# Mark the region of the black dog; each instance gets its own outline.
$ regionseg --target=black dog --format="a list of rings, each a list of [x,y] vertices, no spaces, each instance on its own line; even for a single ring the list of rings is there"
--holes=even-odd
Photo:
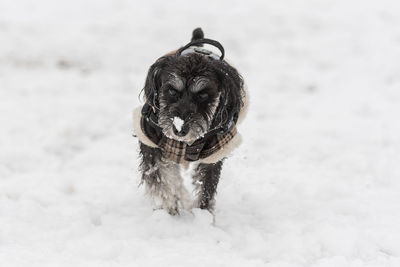
[[[197,28],[193,32],[192,40],[189,44],[158,59],[149,69],[144,88],[145,104],[135,111],[134,119],[135,125],[135,131],[140,140],[140,151],[142,158],[140,168],[147,192],[156,208],[164,208],[171,214],[177,214],[180,208],[188,210],[194,207],[206,209],[213,213],[215,202],[214,197],[219,179],[224,158],[236,147],[240,144],[241,139],[236,129],[236,125],[243,115],[246,104],[245,91],[243,87],[243,81],[237,70],[224,60],[224,49],[219,42],[205,38],[201,29]],[[190,162],[198,163],[194,169],[193,182],[196,193],[196,199],[192,200],[191,195],[185,187],[180,172],[180,166],[187,167]],[[202,48],[203,44],[212,45],[220,50],[220,57],[209,50]]]

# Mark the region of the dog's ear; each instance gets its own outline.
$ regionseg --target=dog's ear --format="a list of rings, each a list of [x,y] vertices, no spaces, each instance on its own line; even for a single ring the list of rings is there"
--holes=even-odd
[[[215,71],[218,76],[221,95],[220,96],[220,101],[218,106],[214,117],[213,126],[221,125],[226,126],[232,119],[236,121],[239,115],[239,113],[244,104],[243,100],[245,92],[244,91],[244,84],[243,80],[241,76],[236,69],[224,61],[216,61],[215,67]]]
[[[166,57],[161,57],[149,68],[145,83],[145,85],[143,89],[145,95],[145,99],[151,106],[159,108],[159,104],[158,97],[159,91],[161,84],[161,73],[166,63]]]

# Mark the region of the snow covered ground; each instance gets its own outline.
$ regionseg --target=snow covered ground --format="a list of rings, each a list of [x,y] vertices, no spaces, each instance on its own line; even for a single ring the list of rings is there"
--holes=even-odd
[[[400,266],[400,5],[398,1],[298,0],[272,1],[186,1],[72,0],[58,1],[0,0],[0,266],[214,266],[327,267]],[[203,26],[206,36],[220,40],[225,46],[227,58],[235,64],[246,79],[251,95],[251,109],[240,130],[246,141],[225,164],[217,196],[216,225],[211,225],[212,218],[207,212],[199,210],[173,218],[163,211],[153,212],[139,185],[137,142],[131,135],[131,112],[139,103],[138,96],[148,68],[158,56],[188,42],[193,27]]]

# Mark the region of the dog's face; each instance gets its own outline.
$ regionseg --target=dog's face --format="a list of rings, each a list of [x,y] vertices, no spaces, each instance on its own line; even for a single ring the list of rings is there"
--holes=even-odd
[[[150,68],[144,89],[146,97],[156,109],[159,109],[158,116],[158,123],[167,137],[190,144],[203,136],[212,128],[217,126],[221,126],[229,121],[235,113],[239,111],[242,104],[242,88],[243,82],[236,70],[224,61],[216,60],[195,53],[183,56],[169,55],[161,58]]]
[[[191,143],[202,136],[208,131],[210,127],[220,100],[220,93],[218,89],[218,82],[212,73],[198,73],[192,77],[179,72],[175,69],[171,70],[167,70],[161,77],[162,84],[159,93],[160,112],[159,115],[159,125],[163,128],[163,132],[167,137],[181,141]]]

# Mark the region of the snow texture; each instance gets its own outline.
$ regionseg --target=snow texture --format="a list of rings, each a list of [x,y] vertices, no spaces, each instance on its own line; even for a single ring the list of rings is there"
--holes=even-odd
[[[181,118],[177,117],[174,117],[173,120],[173,124],[177,130],[179,132],[180,132],[184,123],[184,122]]]
[[[0,266],[172,266],[365,267],[400,266],[400,15],[400,2],[393,0],[371,1],[344,0],[220,1],[136,1],[120,0],[56,1],[0,0]],[[212,215],[199,209],[173,218],[163,210],[153,211],[139,184],[137,141],[131,134],[131,111],[140,103],[138,99],[148,68],[157,58],[189,41],[191,31],[198,26],[203,27],[206,37],[215,38],[224,44],[227,58],[240,70],[248,85],[251,98],[248,116],[239,129],[245,142],[225,164],[218,190],[215,226],[211,224]]]

